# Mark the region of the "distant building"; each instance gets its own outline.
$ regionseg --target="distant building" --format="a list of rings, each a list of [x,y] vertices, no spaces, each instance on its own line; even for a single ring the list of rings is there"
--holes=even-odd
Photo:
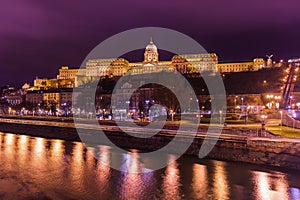
[[[67,66],[62,66],[60,70],[59,68],[59,74],[57,75],[57,79],[75,79],[78,74],[80,70],[81,69],[71,69]]]
[[[65,79],[46,79],[48,78],[38,79],[38,78],[34,80],[34,88],[35,90],[46,89],[44,90],[49,89],[66,88],[73,88],[75,83],[75,78]]]
[[[13,106],[21,104],[23,101],[22,94],[23,96],[24,92],[22,89],[17,89],[13,87],[9,87],[3,90],[2,98],[1,96],[2,100],[3,103],[3,101],[6,102],[8,104]]]
[[[91,80],[94,77],[100,77],[107,76],[111,77],[116,76],[122,76],[126,74],[126,73],[134,75],[135,74],[142,74],[159,72],[164,71],[174,71],[176,70],[182,74],[186,74],[203,72],[207,71],[208,72],[214,73],[218,71],[222,73],[226,72],[256,71],[266,66],[265,65],[265,61],[261,58],[256,58],[252,61],[246,62],[218,63],[218,56],[214,53],[200,54],[196,54],[176,55],[169,61],[159,61],[159,55],[158,50],[155,44],[151,40],[150,43],[146,46],[144,54],[144,60],[141,62],[134,62],[132,63],[127,60],[123,58],[96,59],[88,60],[86,63],[85,75],[83,70],[81,73],[82,77],[78,77],[76,85],[81,85],[88,76]]]
[[[199,54],[174,55],[170,61],[160,61],[157,47],[151,40],[147,46],[146,46],[144,54],[144,60],[141,62],[130,62],[123,58],[92,59],[87,61],[85,69],[73,69],[66,66],[62,66],[56,79],[38,79],[34,80],[34,86],[31,90],[49,89],[58,88],[70,88],[79,86],[90,81],[96,80],[100,77],[117,77],[122,76],[128,73],[133,75],[159,72],[166,71],[177,71],[182,74],[187,74],[207,72],[214,73],[218,71],[221,73],[232,72],[256,71],[265,67],[265,62],[263,58],[256,58],[252,61],[218,63],[218,57],[215,53]]]
[[[265,63],[263,59],[261,58],[256,58],[252,61],[246,62],[245,61],[241,62],[233,62],[219,63],[217,64],[218,68],[218,69],[221,73],[230,72],[240,72],[253,71],[257,71],[265,67]]]
[[[22,95],[18,94],[10,94],[12,95],[7,95],[3,98],[6,100],[9,105],[18,105],[22,103]]]
[[[38,90],[34,91],[30,91],[25,95],[25,99],[26,105],[30,104],[31,105],[37,105],[41,103],[42,103],[43,99],[43,95],[44,91],[42,90]]]
[[[110,66],[112,62],[116,60],[116,58],[113,58],[109,59],[98,59],[88,60],[86,64],[86,73],[82,75],[87,76],[97,76],[99,77],[108,75],[112,72],[109,70],[109,66]]]
[[[65,88],[61,89],[55,89],[43,90],[29,91],[26,95],[25,100],[27,105],[36,106],[42,106],[45,108],[49,108],[52,106],[54,106],[58,108],[66,106],[70,107],[72,104],[72,91],[74,91],[70,88]]]

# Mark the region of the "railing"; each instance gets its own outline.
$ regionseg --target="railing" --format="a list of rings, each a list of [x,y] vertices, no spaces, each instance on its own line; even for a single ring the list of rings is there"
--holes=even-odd
[[[295,128],[300,129],[300,121],[293,118],[289,115],[288,114],[284,114],[282,118],[282,125]]]

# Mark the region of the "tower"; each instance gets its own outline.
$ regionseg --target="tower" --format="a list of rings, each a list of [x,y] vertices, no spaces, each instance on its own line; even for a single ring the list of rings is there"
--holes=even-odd
[[[158,61],[158,51],[156,46],[153,42],[151,37],[149,44],[146,47],[144,55],[144,62],[147,63],[157,63]]]

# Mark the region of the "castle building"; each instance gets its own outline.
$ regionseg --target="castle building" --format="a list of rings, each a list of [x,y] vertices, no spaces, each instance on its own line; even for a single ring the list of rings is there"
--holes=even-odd
[[[238,72],[253,71],[257,71],[265,67],[265,62],[263,58],[256,58],[252,60],[254,61],[233,62],[229,62],[219,63],[217,64],[218,68],[218,69],[221,73],[230,72]]]
[[[263,58],[255,58],[253,61],[247,62],[218,63],[218,57],[215,53],[199,54],[174,55],[170,61],[159,61],[159,55],[157,46],[151,40],[145,49],[144,56],[144,60],[141,62],[130,62],[123,58],[97,59],[87,60],[86,66],[85,77],[96,77],[107,76],[111,77],[116,76],[122,76],[128,73],[133,75],[138,74],[142,74],[159,72],[166,71],[177,71],[182,74],[198,73],[207,72],[214,73],[218,71],[221,73],[230,72],[256,71],[266,66]]]
[[[64,88],[73,88],[75,83],[75,78],[65,79],[49,79],[45,78],[41,79],[37,78],[34,81],[33,91],[34,90],[47,89]]]
[[[81,69],[71,69],[67,66],[62,66],[60,70],[59,68],[59,74],[57,75],[57,79],[75,79],[78,74],[80,70]]]
[[[189,74],[207,72],[214,74],[215,72],[226,73],[233,72],[256,71],[266,66],[263,58],[256,58],[252,61],[242,62],[234,62],[218,63],[218,56],[214,53],[200,54],[196,54],[174,55],[170,61],[159,61],[159,54],[157,46],[151,41],[146,46],[144,54],[144,60],[141,62],[130,62],[123,58],[90,59],[86,63],[85,69],[71,69],[67,66],[62,66],[56,79],[36,79],[34,82],[34,89],[65,88],[77,87],[89,81],[97,80],[101,77],[119,77],[128,74],[134,75],[138,74],[157,73],[155,72],[169,71],[167,72],[177,71],[182,74]]]
[[[198,72],[209,71],[215,72],[219,69],[217,67],[218,59],[217,55],[213,53],[211,54],[196,54],[180,55],[176,55],[169,61],[159,61],[159,55],[157,46],[151,40],[145,49],[144,56],[144,60],[141,62],[134,62],[132,63],[127,60],[123,58],[97,59],[88,60],[86,64],[86,77],[117,76],[122,76],[128,73],[133,75],[138,74],[142,74],[159,72],[166,71],[177,71],[183,74],[188,73],[194,73]]]

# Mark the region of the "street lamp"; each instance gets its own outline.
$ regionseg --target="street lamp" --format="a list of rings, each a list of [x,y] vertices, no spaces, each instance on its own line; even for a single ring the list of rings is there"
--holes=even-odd
[[[219,117],[220,121],[220,125],[221,125],[222,117],[222,110],[219,110],[220,118]]]
[[[262,120],[262,130],[265,130],[265,119],[268,117],[265,115],[263,115],[261,116]]]
[[[242,104],[242,114],[244,110],[244,98],[243,97],[241,98]],[[245,119],[245,123],[246,125],[247,117],[247,112],[246,114],[247,110],[245,109],[244,115]]]
[[[191,102],[193,99],[194,98],[190,98],[189,105],[189,112],[191,112]]]
[[[172,122],[174,119],[174,112],[172,109],[170,111],[171,117]]]
[[[236,104],[238,96],[235,96],[234,103],[234,113],[236,113]]]
[[[280,126],[281,126],[280,129],[282,132],[282,122],[283,118],[282,120],[283,116],[283,111],[281,109],[280,112],[281,117]]]
[[[242,103],[242,107],[243,109],[243,104],[244,98],[242,97],[241,99]]]

